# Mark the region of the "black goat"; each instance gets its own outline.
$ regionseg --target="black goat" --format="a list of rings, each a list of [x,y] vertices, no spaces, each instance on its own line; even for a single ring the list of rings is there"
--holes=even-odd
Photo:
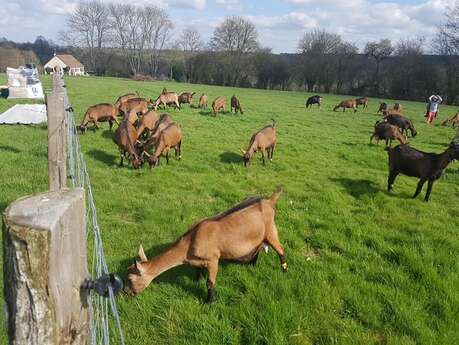
[[[434,181],[440,178],[444,170],[452,160],[459,159],[459,144],[451,143],[449,147],[441,154],[427,153],[411,148],[408,144],[399,145],[393,148],[387,148],[389,160],[389,173],[387,190],[391,192],[396,176],[401,173],[408,176],[420,178],[413,198],[417,197],[421,191],[425,182],[428,181],[428,188],[425,196],[424,201],[428,202]]]
[[[402,133],[408,136],[408,131],[409,129],[413,138],[417,135],[417,132],[413,125],[411,120],[401,115],[395,114],[390,114],[386,116],[385,115],[385,120],[389,123],[401,129]]]
[[[318,95],[315,95],[308,98],[305,104],[306,108],[308,108],[314,104],[318,104],[319,109],[320,108],[322,97]]]

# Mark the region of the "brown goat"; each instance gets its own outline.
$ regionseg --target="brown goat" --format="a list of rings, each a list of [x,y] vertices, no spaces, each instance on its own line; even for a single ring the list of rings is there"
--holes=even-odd
[[[158,97],[155,102],[151,101],[154,105],[154,108],[157,112],[157,110],[160,105],[165,105],[163,106],[170,105],[174,105],[175,107],[180,109],[180,106],[177,93],[173,92],[162,92]]]
[[[178,101],[181,107],[182,104],[190,104],[191,107],[192,105],[193,96],[195,95],[195,92],[190,93],[188,92],[182,92],[178,97]]]
[[[204,109],[208,108],[207,107],[208,101],[208,96],[206,94],[202,94],[199,100],[199,108]]]
[[[149,139],[146,141],[144,145],[145,149],[149,148],[152,145],[157,145],[157,143],[160,137],[162,130],[169,126],[170,124],[174,123],[172,117],[167,114],[161,114],[160,117],[155,126],[151,131],[151,135]]]
[[[131,113],[131,112],[135,112],[135,114],[144,114],[148,112],[148,106],[152,104],[149,100],[142,98],[137,98],[139,97],[135,98],[132,98],[127,100],[123,103],[120,106],[119,110],[121,114],[125,117]]]
[[[356,105],[357,108],[359,105],[363,105],[363,108],[365,108],[369,105],[368,104],[369,101],[367,97],[363,97],[355,99]]]
[[[407,142],[405,137],[397,126],[392,125],[387,122],[377,122],[374,127],[374,132],[370,139],[370,143],[372,143],[373,138],[376,138],[377,144],[379,144],[379,140],[385,140],[386,146],[391,146],[392,140],[398,139],[401,144],[405,144]]]
[[[333,111],[335,111],[339,108],[343,108],[343,112],[345,112],[346,108],[350,108],[354,109],[354,114],[357,110],[357,107],[356,100],[346,100],[341,102],[336,106],[334,107]]]
[[[139,122],[137,129],[137,137],[140,138],[145,131],[153,131],[153,130],[156,126],[160,118],[160,116],[155,110],[151,110],[143,116],[142,117]]]
[[[159,165],[160,156],[165,153],[167,165],[169,162],[169,152],[171,148],[175,148],[175,154],[176,158],[181,159],[181,152],[182,134],[180,126],[177,123],[173,122],[161,131],[154,154],[150,155],[145,151],[142,153],[148,156],[150,168],[152,168]]]
[[[275,222],[276,204],[282,192],[282,188],[278,188],[269,198],[254,197],[247,199],[224,212],[213,217],[203,219],[193,226],[173,245],[166,251],[151,259],[147,258],[141,245],[138,252],[140,259],[127,268],[127,283],[124,291],[134,296],[144,290],[160,274],[174,267],[185,264],[195,267],[200,271],[205,268],[208,272],[207,287],[207,302],[213,302],[215,295],[215,287],[219,261],[224,260],[255,264],[260,250],[270,245],[278,254],[282,271],[287,271],[287,266],[284,249],[280,242]]]
[[[234,95],[231,98],[231,113],[234,107],[234,109],[236,115],[239,110],[242,115],[244,113],[242,107],[238,98]]]
[[[276,124],[274,118],[272,124],[264,127],[264,128],[257,132],[251,137],[247,150],[240,149],[242,150],[244,162],[244,167],[251,163],[250,162],[253,156],[257,151],[261,151],[262,159],[264,165],[265,163],[265,150],[267,151],[268,159],[272,160],[273,154],[276,144]]]
[[[108,121],[111,130],[114,122],[119,124],[116,118],[117,109],[114,105],[107,103],[102,103],[89,107],[87,110],[80,126],[78,127],[83,134],[86,130],[87,124],[91,122],[94,126],[94,128],[98,129],[97,122],[101,122]]]
[[[116,101],[114,105],[117,109],[120,109],[120,106],[128,100],[134,98],[139,98],[139,96],[138,92],[134,93],[130,93],[120,96]]]
[[[118,146],[120,153],[120,161],[119,165],[123,167],[123,158],[125,157],[132,162],[133,167],[136,169],[140,167],[142,163],[142,161],[137,152],[135,145],[137,141],[137,132],[134,126],[128,121],[124,120],[117,129],[114,136],[114,141]]]
[[[226,103],[226,98],[222,96],[220,96],[215,99],[212,104],[212,108],[214,116],[218,116],[217,115],[221,110],[225,111]]]
[[[403,112],[403,108],[401,104],[399,103],[395,103],[393,107],[393,110],[397,111],[401,113]]]
[[[449,124],[451,124],[453,127],[454,128],[457,126],[459,126],[459,113],[458,111],[455,115],[448,119],[447,119],[443,122],[442,123],[443,126],[445,126]]]

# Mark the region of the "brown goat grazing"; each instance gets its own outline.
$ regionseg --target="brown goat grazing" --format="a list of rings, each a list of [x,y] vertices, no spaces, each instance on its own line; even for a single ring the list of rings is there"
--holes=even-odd
[[[151,110],[143,116],[142,117],[139,122],[137,129],[137,137],[140,138],[145,131],[152,131],[156,126],[160,118],[160,116],[155,110]]]
[[[160,137],[161,131],[170,125],[170,124],[174,123],[172,117],[167,114],[161,114],[160,117],[155,126],[151,131],[151,135],[149,139],[146,141],[144,145],[145,149],[149,148],[152,145],[157,145],[157,143]]]
[[[443,122],[442,123],[443,126],[445,126],[449,124],[453,126],[454,129],[457,126],[459,126],[459,113],[458,111],[455,115],[448,119],[447,119]]]
[[[128,100],[134,98],[139,98],[139,96],[138,92],[134,93],[130,93],[120,96],[116,101],[114,105],[117,109],[120,109],[120,106]]]
[[[385,122],[377,122],[374,127],[374,132],[370,139],[370,143],[372,143],[373,138],[376,138],[377,144],[379,143],[379,140],[385,140],[386,146],[391,146],[391,141],[397,139],[402,144],[406,144],[406,139],[398,127],[390,124],[384,121]]]
[[[426,181],[428,181],[428,186],[424,201],[428,201],[432,190],[433,184],[436,180],[440,178],[443,172],[454,159],[459,160],[459,144],[452,143],[444,152],[440,154],[422,152],[410,147],[408,144],[403,145],[399,145],[394,148],[387,148],[389,160],[389,172],[387,190],[390,192],[397,176],[401,173],[407,176],[420,178],[413,198],[417,197],[421,191]]]
[[[333,111],[335,111],[339,108],[343,108],[343,112],[344,112],[346,108],[350,108],[354,109],[354,114],[357,110],[357,107],[356,100],[346,100],[341,102],[336,106],[334,107]]]
[[[131,113],[132,111],[136,114],[144,114],[148,112],[148,106],[152,104],[151,101],[148,100],[144,98],[131,98],[122,103],[119,108],[119,112],[125,117]]]
[[[215,295],[215,287],[219,261],[224,260],[255,264],[261,249],[271,246],[278,254],[282,271],[287,271],[284,248],[280,242],[275,222],[276,204],[282,192],[282,188],[278,188],[269,198],[253,197],[245,200],[222,213],[213,217],[203,219],[193,226],[174,244],[166,251],[151,259],[147,258],[141,245],[138,252],[140,259],[127,268],[127,282],[125,286],[125,292],[131,295],[136,295],[145,289],[160,274],[174,267],[185,264],[195,267],[200,271],[205,268],[208,272],[207,287],[207,302],[213,302]]]
[[[193,97],[195,94],[195,92],[190,93],[188,92],[182,92],[178,97],[178,101],[181,107],[182,104],[190,104],[191,107],[192,105],[192,101]]]
[[[225,111],[226,103],[226,98],[222,96],[220,96],[215,99],[212,104],[212,108],[214,116],[218,116],[217,115],[221,110]]]
[[[150,167],[151,169],[159,164],[160,156],[165,153],[167,165],[169,162],[169,152],[171,148],[175,148],[175,154],[176,158],[181,159],[181,152],[182,134],[180,126],[175,122],[170,124],[160,132],[159,140],[158,138],[157,142],[156,149],[153,155],[149,155],[145,150],[143,154],[147,155]]]
[[[119,124],[116,118],[117,109],[114,105],[107,103],[102,103],[89,107],[87,110],[80,126],[78,127],[83,134],[86,130],[87,123],[93,122],[94,128],[98,129],[97,122],[101,122],[108,121],[111,130],[114,122]]]
[[[407,137],[408,135],[408,129],[411,133],[411,136],[414,138],[417,134],[417,132],[411,120],[404,116],[399,114],[393,113],[391,113],[384,117],[384,120],[389,123],[398,127],[402,132],[403,135],[404,133]]]
[[[206,94],[202,94],[199,100],[199,108],[204,109],[208,108],[207,107],[208,101],[208,96]]]
[[[168,105],[174,105],[175,108],[179,108],[180,110],[180,106],[178,97],[177,93],[173,92],[162,92],[158,97],[155,102],[151,101],[154,105],[154,109],[157,111],[158,107],[161,105],[167,106]]]
[[[251,163],[250,162],[255,152],[261,151],[262,159],[264,165],[265,163],[265,149],[267,152],[268,158],[272,162],[273,154],[276,144],[276,124],[274,118],[272,124],[264,127],[264,128],[257,132],[251,137],[247,150],[240,149],[242,150],[244,162],[244,167]]]
[[[231,98],[231,113],[233,110],[234,107],[234,110],[235,113],[236,115],[239,110],[242,115],[244,113],[242,107],[238,98],[234,95]]]
[[[356,105],[357,108],[359,105],[363,105],[363,108],[365,108],[369,105],[368,104],[369,101],[367,97],[363,97],[355,99]]]
[[[114,141],[118,146],[120,153],[120,161],[119,165],[123,167],[123,158],[125,157],[132,162],[133,167],[136,169],[140,167],[142,163],[142,161],[137,152],[135,145],[137,141],[137,132],[134,126],[128,121],[124,120],[117,129],[114,136]]]

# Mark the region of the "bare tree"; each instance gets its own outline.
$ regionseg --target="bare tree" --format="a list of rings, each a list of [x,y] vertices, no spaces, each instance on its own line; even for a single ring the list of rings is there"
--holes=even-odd
[[[453,8],[449,8],[445,11],[445,15],[447,19],[446,23],[439,27],[437,34],[432,43],[433,48],[435,52],[441,55],[459,55],[459,2],[457,2]]]
[[[221,76],[223,80],[223,84],[228,85],[235,86],[247,80],[250,66],[248,54],[255,52],[259,48],[258,39],[258,33],[253,23],[247,19],[240,17],[235,16],[231,17],[227,17],[221,25],[214,30],[214,34],[210,41],[209,45],[212,50],[219,52],[223,68],[221,71]]]
[[[150,73],[156,76],[158,72],[159,64],[161,53],[165,47],[167,41],[174,26],[166,11],[156,6],[147,6],[144,8],[143,19],[143,27],[145,34],[145,38],[149,52],[149,59]]]
[[[403,56],[422,55],[423,53],[424,46],[425,42],[425,38],[423,37],[415,37],[417,38],[400,39],[396,45],[395,48],[395,55],[399,56]]]
[[[389,39],[382,39],[378,42],[368,42],[364,49],[364,53],[366,57],[375,61],[376,67],[373,79],[373,85],[375,94],[379,94],[381,69],[382,62],[391,56],[394,51],[394,47]]]
[[[333,71],[335,64],[334,57],[342,43],[342,39],[339,35],[320,29],[316,29],[305,33],[298,43],[298,47],[302,61],[299,67],[299,73],[303,79],[302,81],[309,91],[313,93],[315,86],[323,85],[328,93],[333,83]]]
[[[230,54],[239,56],[246,53],[254,52],[259,48],[258,39],[258,33],[254,24],[250,21],[241,17],[234,16],[232,17],[227,17],[221,25],[214,30],[213,36],[210,42],[210,46],[213,50],[226,52]]]
[[[337,51],[342,41],[341,37],[337,34],[331,33],[321,29],[316,29],[310,32],[306,32],[300,40],[298,46],[299,51],[303,54],[335,54]]]
[[[184,29],[179,38],[177,41],[177,45],[186,53],[192,53],[202,49],[204,45],[204,44],[198,31],[199,30],[189,27]]]
[[[434,52],[442,56],[441,59],[446,70],[446,84],[445,91],[446,97],[444,97],[446,102],[452,104],[458,101],[459,87],[459,64],[453,56],[459,55],[459,2],[456,1],[455,6],[446,10],[445,13],[447,20],[445,24],[439,27],[437,34],[433,40],[432,44]]]
[[[74,11],[68,16],[67,21],[68,31],[60,31],[60,38],[69,44],[81,47],[87,50],[91,69],[97,72],[100,66],[99,59],[103,49],[107,41],[107,36],[110,30],[109,13],[107,6],[100,1],[96,0],[89,0],[91,1],[78,3]]]

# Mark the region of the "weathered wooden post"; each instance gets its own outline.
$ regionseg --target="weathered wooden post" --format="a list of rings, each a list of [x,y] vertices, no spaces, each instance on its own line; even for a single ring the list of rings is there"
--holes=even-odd
[[[57,74],[53,81],[53,93],[47,95],[48,127],[49,192],[16,200],[6,210],[3,216],[3,255],[4,295],[7,314],[9,345],[87,345],[89,337],[89,316],[86,292],[80,287],[88,276],[86,250],[86,213],[83,189],[66,189],[66,134],[65,127],[63,81]]]
[[[11,204],[5,211],[3,223],[4,293],[8,316],[8,336],[10,345],[86,345],[89,332],[89,317],[85,292],[80,287],[83,281],[88,277],[86,257],[86,227],[84,189],[65,189],[19,199]]]
[[[56,73],[53,77],[53,93],[47,95],[46,99],[48,120],[48,173],[49,179],[48,184],[50,192],[51,191],[59,190],[66,187],[66,138],[65,115],[64,106],[63,81]]]

